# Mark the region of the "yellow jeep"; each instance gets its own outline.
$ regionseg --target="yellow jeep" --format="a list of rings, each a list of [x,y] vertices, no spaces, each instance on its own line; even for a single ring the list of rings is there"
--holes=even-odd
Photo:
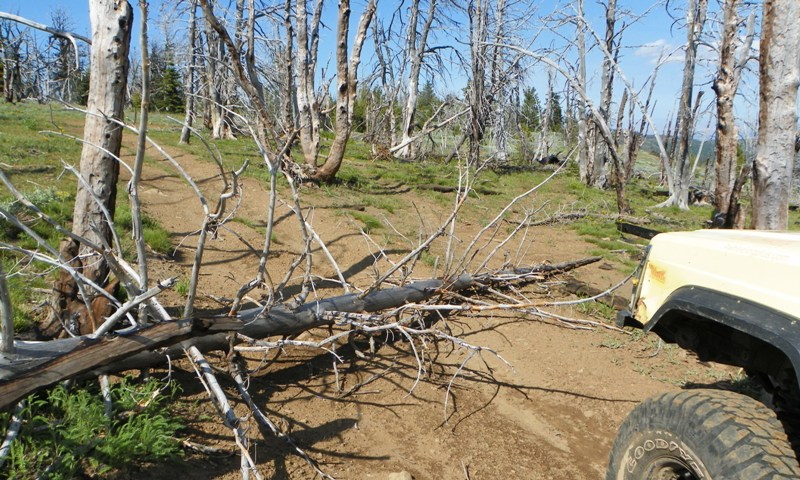
[[[633,410],[621,426],[610,455],[606,480],[679,479],[800,479],[797,453],[800,437],[797,429],[800,401],[800,234],[784,232],[704,230],[658,234],[652,240],[640,268],[629,310],[618,313],[617,323],[641,328],[655,333],[665,341],[695,352],[701,361],[712,361],[741,367],[762,385],[770,397],[766,404],[742,394],[718,389],[691,389],[663,394],[647,400]]]

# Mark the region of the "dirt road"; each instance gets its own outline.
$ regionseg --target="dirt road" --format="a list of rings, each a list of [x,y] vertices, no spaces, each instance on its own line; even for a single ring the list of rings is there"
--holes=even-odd
[[[262,409],[331,476],[343,479],[388,479],[392,478],[437,479],[601,479],[616,427],[639,400],[688,382],[708,383],[729,377],[730,370],[703,365],[676,348],[658,345],[657,339],[605,329],[575,330],[523,314],[454,315],[438,323],[472,344],[492,347],[511,367],[486,350],[466,361],[469,351],[444,345],[426,350],[418,362],[405,338],[390,338],[371,355],[367,344],[359,345],[366,353],[362,358],[345,345],[337,352],[344,361],[335,368],[332,355],[318,350],[290,349],[279,355],[251,354],[250,367],[256,370],[249,386]],[[262,248],[268,195],[264,185],[249,178],[244,183],[244,200],[234,216],[252,220],[228,222],[209,243],[199,289],[204,307],[219,307],[208,295],[231,297],[239,286],[253,277],[258,260],[253,252]],[[173,233],[173,244],[180,245],[174,258],[154,259],[152,279],[176,275],[187,279],[201,218],[199,204],[185,182],[162,163],[147,166],[141,192],[147,212]],[[364,287],[373,277],[372,262],[378,248],[363,238],[351,216],[334,214],[336,207],[352,200],[309,188],[303,201],[315,208],[310,220],[351,282]],[[225,428],[186,364],[178,361],[173,376],[183,388],[173,407],[187,417],[186,435],[198,443],[234,450],[229,429]],[[240,479],[238,457],[188,454],[182,459],[130,473],[130,478]],[[314,471],[281,440],[263,441],[253,421],[245,422],[263,478],[314,478]],[[593,246],[581,240],[569,226],[539,227],[528,241],[536,242],[525,260],[532,262],[557,261],[586,257]],[[287,206],[280,206],[275,236],[277,243],[268,267],[274,282],[278,282],[297,251],[297,230]],[[177,158],[211,197],[220,189],[216,171],[211,165],[183,154]],[[626,275],[599,264],[579,270],[575,275],[603,289]],[[437,207],[412,191],[403,193],[432,222],[446,213],[434,213]],[[403,212],[387,215],[398,232],[415,227],[418,220]],[[556,311],[563,316],[585,318],[589,310],[575,306]],[[324,276],[334,276],[320,252],[313,258]],[[557,290],[534,286],[526,294],[553,297]],[[182,298],[173,292],[165,301],[180,306]],[[304,339],[326,335],[326,331],[304,333]],[[423,264],[417,277],[431,273]],[[396,257],[402,249],[387,248]],[[342,293],[332,289],[319,295]],[[481,223],[473,220],[475,232]]]

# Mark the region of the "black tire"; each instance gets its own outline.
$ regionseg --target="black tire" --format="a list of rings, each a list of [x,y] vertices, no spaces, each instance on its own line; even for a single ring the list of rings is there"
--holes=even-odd
[[[773,411],[750,397],[732,392],[717,390],[686,390],[667,393],[647,400],[636,407],[623,422],[611,451],[606,480],[646,480],[695,479],[729,480],[800,479],[800,465],[781,424]]]

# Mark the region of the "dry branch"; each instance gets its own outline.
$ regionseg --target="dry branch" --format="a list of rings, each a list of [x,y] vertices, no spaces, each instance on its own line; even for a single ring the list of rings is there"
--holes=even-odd
[[[69,352],[61,354],[32,369],[28,368],[22,373],[0,384],[0,411],[6,410],[28,395],[59,382],[107,365],[113,366],[114,362],[146,350],[151,350],[189,338],[225,331],[231,331],[241,329],[241,322],[233,319],[220,319],[214,320],[193,318],[161,323],[151,327],[139,328],[126,333],[94,339],[88,336],[66,341],[54,341],[45,343],[20,345],[16,348],[19,355],[17,362],[4,356],[0,362],[5,377],[16,370],[20,363],[19,357],[26,357],[26,347],[44,346],[52,354],[58,347],[73,344]],[[30,360],[23,365],[30,367]],[[40,357],[43,352],[36,348]]]
[[[200,351],[229,350],[231,343],[229,332],[236,331],[246,337],[260,339],[274,336],[291,335],[332,323],[328,312],[376,312],[424,302],[442,293],[482,289],[511,283],[536,281],[599,261],[601,257],[592,257],[558,264],[546,264],[479,275],[464,274],[454,279],[428,279],[397,287],[373,291],[363,297],[358,294],[349,294],[308,302],[295,309],[282,305],[275,306],[266,312],[260,308],[242,311],[238,318],[190,319],[162,323],[152,327],[134,330],[126,334],[94,340],[86,336],[47,342],[16,342],[17,356],[0,356],[0,377],[7,380],[0,385],[0,410],[7,409],[24,396],[62,380],[86,374],[95,375],[145,368],[164,363],[168,357],[175,358],[182,356],[186,348],[195,347]],[[156,350],[164,345],[169,348]]]

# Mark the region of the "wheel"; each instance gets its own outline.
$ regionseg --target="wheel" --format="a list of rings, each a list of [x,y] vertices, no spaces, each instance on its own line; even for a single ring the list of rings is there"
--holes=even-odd
[[[686,390],[667,393],[647,400],[636,407],[623,422],[611,451],[606,480],[687,480],[696,479],[729,480],[800,479],[800,465],[781,424],[773,411],[755,400],[737,393],[718,390]]]

